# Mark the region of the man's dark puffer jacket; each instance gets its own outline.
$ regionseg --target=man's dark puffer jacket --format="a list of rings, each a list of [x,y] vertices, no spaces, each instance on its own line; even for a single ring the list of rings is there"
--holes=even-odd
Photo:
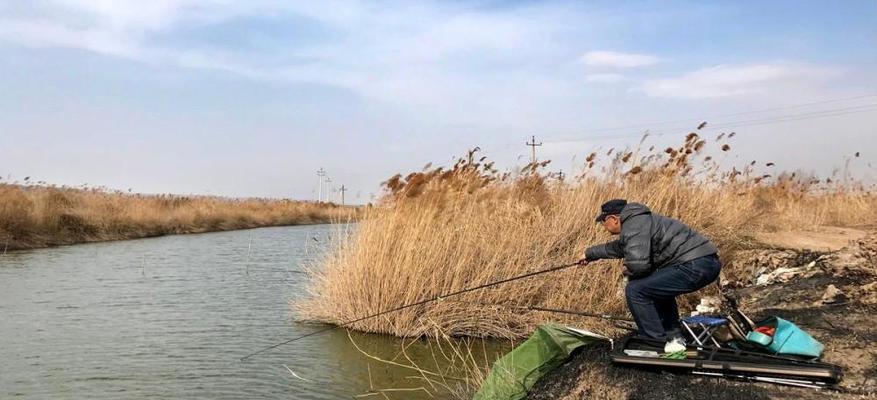
[[[652,213],[645,205],[638,203],[628,203],[621,211],[621,231],[619,239],[588,248],[585,255],[588,261],[603,259],[614,259],[623,258],[628,274],[633,278],[647,276],[656,269],[689,261],[701,257],[717,253],[717,248],[709,240],[680,221]]]

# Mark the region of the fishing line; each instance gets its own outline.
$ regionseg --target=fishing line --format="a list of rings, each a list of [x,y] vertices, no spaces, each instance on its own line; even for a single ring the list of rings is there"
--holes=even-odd
[[[521,275],[468,288],[408,304],[344,322],[289,339],[285,341],[264,348],[243,357],[239,360],[243,361],[251,357],[286,344],[323,333],[348,325],[394,312],[440,300],[450,297],[518,280],[565,269],[576,266],[583,265],[577,262],[574,262],[528,273]]]

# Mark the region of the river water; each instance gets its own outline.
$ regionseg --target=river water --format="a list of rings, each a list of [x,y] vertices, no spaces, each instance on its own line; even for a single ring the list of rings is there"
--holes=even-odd
[[[327,247],[329,237],[338,233],[339,227],[319,225],[260,229],[90,244],[8,253],[0,257],[0,398],[55,399],[193,399],[251,399],[256,398],[335,399],[367,394],[373,389],[430,387],[412,378],[417,373],[369,360],[352,345],[345,330],[336,330],[276,348],[242,362],[240,358],[261,348],[323,327],[296,322],[288,301],[305,294],[308,276],[300,273]],[[387,358],[399,353],[400,341],[389,337],[358,334],[353,337],[362,350]],[[433,359],[424,345],[417,344],[408,350],[413,358]],[[420,391],[387,392],[390,398],[425,398]],[[363,398],[385,398],[377,394]]]

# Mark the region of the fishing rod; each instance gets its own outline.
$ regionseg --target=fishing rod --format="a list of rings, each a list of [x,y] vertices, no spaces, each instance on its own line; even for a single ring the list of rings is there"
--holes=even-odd
[[[606,314],[582,312],[582,311],[562,309],[542,307],[538,306],[515,305],[496,303],[488,303],[472,302],[460,300],[453,300],[457,303],[481,306],[497,306],[511,308],[515,308],[532,311],[538,311],[574,315],[578,316],[625,322],[634,322],[634,320],[630,318]]]
[[[287,340],[261,349],[243,357],[239,360],[243,361],[251,357],[286,344],[333,330],[337,328],[405,309],[441,300],[445,298],[454,296],[518,280],[561,270],[576,266],[583,265],[578,262],[573,262],[536,271],[517,276],[496,281],[468,288],[407,304],[344,322],[305,334]]]
[[[615,321],[634,322],[634,320],[630,318],[610,315],[606,314],[590,313],[571,310],[558,309],[541,307],[531,306],[525,307],[530,310],[538,311],[551,312],[565,314],[575,315],[585,317],[589,317]]]

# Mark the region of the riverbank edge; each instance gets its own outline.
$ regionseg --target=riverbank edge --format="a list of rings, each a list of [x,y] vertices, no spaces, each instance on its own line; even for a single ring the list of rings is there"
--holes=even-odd
[[[144,235],[111,235],[92,238],[86,238],[82,240],[59,241],[48,241],[45,243],[38,243],[21,245],[21,243],[11,240],[0,243],[0,255],[14,252],[41,249],[96,243],[112,242],[162,237],[167,236],[200,234],[237,231],[244,230],[277,227],[302,226],[332,224],[343,224],[357,222],[355,218],[344,220],[316,220],[305,222],[268,224],[261,224],[227,228],[211,229],[212,228],[199,229],[201,228],[170,231],[166,232],[150,232]]]
[[[359,220],[363,206],[301,200],[265,198],[234,198],[214,196],[162,194],[143,194],[113,191],[103,188],[76,188],[41,185],[24,185],[0,183],[0,254],[15,250],[24,250],[87,243],[126,240],[181,234],[216,232],[265,227],[305,225]]]

